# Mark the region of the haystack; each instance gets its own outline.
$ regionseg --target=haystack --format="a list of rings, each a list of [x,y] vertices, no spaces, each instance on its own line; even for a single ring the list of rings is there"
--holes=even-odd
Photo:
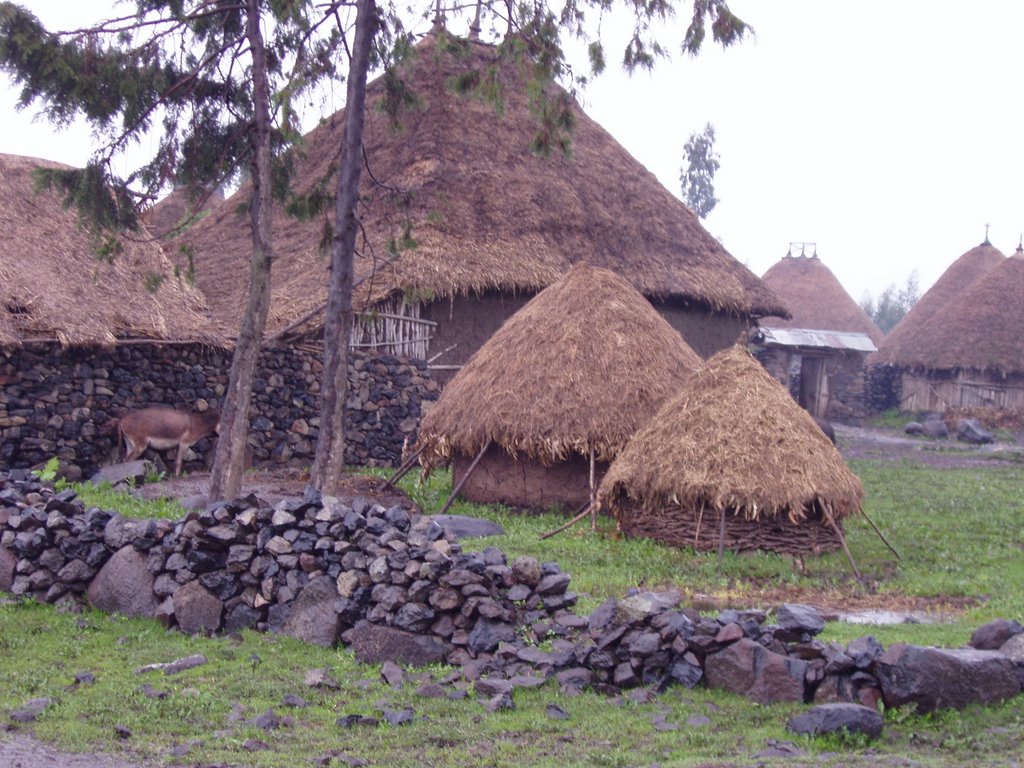
[[[578,507],[591,499],[591,463],[595,482],[633,434],[678,388],[684,376],[701,365],[700,359],[654,309],[625,279],[607,270],[579,262],[564,277],[541,292],[502,326],[445,388],[440,399],[422,420],[417,447],[420,462],[426,469],[451,463],[456,487],[467,477],[460,494],[471,501],[537,508]],[[480,456],[476,469],[469,473],[470,462]]]
[[[812,419],[743,347],[737,346],[717,354],[688,378],[681,388],[635,436],[611,465],[598,490],[598,504],[613,513],[621,530],[628,535],[653,538],[673,545],[711,551],[720,545],[735,551],[765,550],[798,555],[835,550],[842,545],[841,526],[843,518],[860,510],[862,485]]]
[[[786,312],[772,292],[702,227],[696,216],[558,87],[551,88],[549,99],[565,105],[574,124],[569,155],[556,149],[547,157],[530,149],[540,127],[526,86],[527,74],[494,46],[431,33],[396,71],[417,101],[393,125],[382,107],[386,81],[380,77],[368,85],[364,144],[368,171],[364,172],[360,200],[361,233],[356,264],[358,287],[353,298],[357,311],[371,308],[399,316],[414,313],[430,326],[406,322],[413,332],[431,333],[429,358],[443,351],[440,363],[460,364],[536,292],[554,283],[580,259],[618,272],[645,296],[700,318],[698,340],[730,344],[750,317]],[[329,261],[324,248],[334,205],[319,218],[301,220],[288,216],[276,203],[273,218],[275,257],[268,335],[314,333],[322,329]],[[243,308],[251,244],[244,222],[248,185],[181,237],[195,255],[198,283],[227,327],[236,327]],[[299,192],[307,193],[327,175],[326,191],[333,193],[344,122],[344,110],[325,118],[292,153]],[[474,93],[473,85],[493,75],[502,86],[501,108]],[[728,327],[716,332],[709,318]]]
[[[76,211],[63,208],[61,196],[54,192],[36,192],[32,176],[34,169],[67,167],[39,159],[0,154],[0,238],[5,246],[0,251],[0,345],[11,345],[29,341],[56,341],[65,346],[111,344],[124,339],[176,340],[224,344],[224,337],[205,314],[206,308],[202,295],[176,272],[159,247],[143,234],[123,233],[120,238],[121,251],[108,258],[98,257],[99,242],[80,225]]]

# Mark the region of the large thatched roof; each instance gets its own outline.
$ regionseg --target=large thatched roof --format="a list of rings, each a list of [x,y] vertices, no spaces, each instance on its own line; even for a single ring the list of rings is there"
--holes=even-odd
[[[194,190],[187,187],[178,187],[170,192],[147,210],[143,216],[143,223],[155,238],[175,237],[182,230],[192,225],[194,221],[206,215],[224,200],[223,190],[219,189],[210,192]]]
[[[98,259],[95,240],[79,224],[77,212],[63,208],[60,196],[53,192],[35,193],[32,171],[40,167],[64,167],[44,160],[0,154],[0,330],[0,345],[17,344],[27,340],[57,339],[64,345],[110,344],[123,337],[184,340],[223,343],[223,339],[205,315],[205,301],[196,289],[174,275],[174,269],[159,247],[144,237],[122,236],[123,251],[108,259]]]
[[[935,339],[931,346],[943,343],[939,338],[944,332],[936,328],[933,321],[936,316],[957,300],[977,281],[995,267],[1005,261],[1007,257],[987,241],[961,255],[943,274],[889,333],[876,354],[871,357],[870,363],[889,363],[902,366],[932,368],[940,367],[921,354],[922,345],[929,344],[928,339]]]
[[[562,279],[542,291],[511,317],[474,355],[445,388],[440,399],[423,418],[420,430],[421,463],[428,467],[445,464],[453,454],[476,455],[488,441],[507,450],[552,464],[574,453],[588,456],[591,449],[605,462],[613,458],[635,432],[679,386],[684,376],[702,363],[681,337],[625,279],[610,271],[579,263]]]
[[[402,242],[406,222],[416,246],[401,251],[399,262],[363,284],[354,300],[358,308],[398,289],[416,296],[444,297],[490,290],[534,292],[556,282],[574,262],[583,260],[618,271],[645,295],[672,299],[740,316],[786,313],[774,294],[703,229],[696,216],[559,88],[553,97],[566,99],[575,124],[570,158],[556,150],[546,158],[529,149],[538,129],[519,70],[506,62],[500,78],[505,91],[501,110],[475,96],[454,92],[455,75],[474,69],[482,72],[499,59],[496,46],[460,41],[464,54],[444,53],[435,34],[421,42],[399,71],[419,103],[403,113],[397,130],[382,111],[383,77],[369,85],[364,145],[369,171],[385,188],[374,186],[364,170],[360,216],[366,233],[356,271],[364,277],[376,261],[388,260],[389,243]],[[199,285],[231,328],[243,306],[251,247],[244,207],[248,185],[183,237],[197,255]],[[267,328],[270,333],[323,304],[329,259],[320,250],[327,222],[290,220],[279,209],[274,215],[274,296]],[[343,111],[329,117],[305,137],[305,146],[294,153],[296,176],[305,191],[337,167],[344,121]]]
[[[862,486],[825,434],[774,378],[742,347],[736,346],[717,353],[701,368],[689,376],[681,388],[635,436],[611,465],[597,493],[601,506],[618,514],[633,501],[649,514],[672,514],[673,508],[691,514],[704,510],[716,515],[724,510],[750,519],[783,516],[798,522],[812,504],[828,508],[837,519],[860,509]]]
[[[970,369],[1008,374],[1024,372],[1024,251],[1019,249],[1014,255],[1000,260],[922,325],[916,326],[900,340],[900,347],[888,352],[897,364],[908,368],[937,370]]]
[[[831,271],[816,255],[811,257],[787,255],[767,270],[762,279],[786,305],[792,315],[790,319],[775,318],[765,321],[762,325],[775,328],[808,329],[862,333],[868,336],[876,346],[882,343],[884,334],[857,303],[851,298]]]

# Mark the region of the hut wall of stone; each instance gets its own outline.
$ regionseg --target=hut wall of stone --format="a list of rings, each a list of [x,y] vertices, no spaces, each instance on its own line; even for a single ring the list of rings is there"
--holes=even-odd
[[[476,503],[501,504],[540,511],[556,507],[564,511],[576,510],[590,499],[589,473],[589,461],[581,456],[575,456],[566,461],[548,466],[526,457],[512,457],[502,449],[491,446],[460,489],[459,498]],[[456,455],[452,461],[453,487],[463,478],[475,456]],[[609,465],[599,461],[595,467],[595,487],[600,482]]]
[[[816,354],[823,362],[828,382],[828,404],[823,418],[840,423],[856,423],[862,421],[867,415],[865,356],[859,352],[831,350],[826,355]],[[803,354],[798,350],[787,347],[770,346],[753,348],[752,352],[765,369],[785,386],[796,401],[801,404],[801,374]]]
[[[820,512],[814,511],[806,518],[795,524],[785,515],[752,519],[727,511],[724,544],[726,550],[738,552],[767,551],[788,555],[811,555],[839,550],[842,545],[834,529],[826,524]],[[721,519],[716,511],[683,510],[677,507],[660,510],[651,510],[632,500],[627,500],[616,516],[623,534],[631,537],[650,538],[676,547],[688,547],[701,551],[716,551],[719,546]]]
[[[926,372],[902,371],[900,378],[901,395],[900,410],[909,412],[932,411],[943,411],[948,408],[978,406],[1007,409],[1024,409],[1024,374],[1003,375],[998,372],[969,370],[939,370]]]
[[[125,345],[107,349],[61,349],[55,345],[32,345],[0,351],[0,468],[32,468],[56,456],[71,477],[87,475],[115,459],[117,436],[110,422],[129,409],[160,405],[193,410],[220,406],[227,385],[232,353],[195,345]],[[346,460],[353,465],[388,466],[399,461],[406,440],[413,440],[424,403],[437,397],[438,389],[422,361],[354,352],[350,357]],[[254,385],[248,440],[254,465],[311,465],[319,420],[320,354],[298,348],[266,349],[261,355]],[[186,470],[201,468],[212,460],[212,439],[205,439],[193,446],[198,459],[186,463]]]

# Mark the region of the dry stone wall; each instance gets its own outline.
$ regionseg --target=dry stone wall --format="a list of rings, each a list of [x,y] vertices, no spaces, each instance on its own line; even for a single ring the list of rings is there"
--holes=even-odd
[[[195,345],[124,345],[110,349],[61,349],[55,345],[33,345],[0,352],[0,468],[33,468],[55,456],[72,479],[89,475],[113,459],[118,438],[109,423],[129,409],[158,405],[199,410],[218,407],[223,399],[231,363],[230,352]],[[437,398],[438,390],[423,361],[386,356],[373,357],[357,351],[351,355],[347,409],[347,461],[355,465],[388,466],[400,459],[404,443],[415,434],[424,402]],[[292,464],[307,465],[312,462],[319,420],[320,356],[300,349],[278,348],[262,352],[254,385],[248,440],[254,465]],[[195,447],[186,469],[194,470],[210,460],[212,439],[203,439]]]
[[[997,620],[975,631],[968,649],[935,649],[895,644],[887,650],[871,636],[842,645],[817,639],[826,624],[813,607],[784,605],[771,616],[760,610],[727,610],[712,618],[680,605],[679,593],[636,592],[607,601],[588,615],[577,615],[570,577],[556,565],[523,555],[511,561],[497,548],[465,553],[456,537],[433,518],[399,506],[385,508],[364,497],[345,503],[313,492],[269,507],[252,498],[219,503],[179,521],[127,520],[114,513],[84,508],[71,491],[56,492],[22,470],[0,475],[0,590],[50,603],[87,600],[101,609],[151,617],[191,633],[252,628],[282,633],[325,646],[345,643],[364,661],[415,664],[446,662],[459,669],[448,681],[467,680],[498,709],[509,705],[516,687],[534,687],[552,680],[566,690],[590,688],[610,693],[641,686],[658,693],[673,685],[706,685],[736,692],[759,702],[847,703],[870,708],[915,705],[920,712],[1000,701],[1020,694],[1024,678],[1024,627],[1015,621]]]

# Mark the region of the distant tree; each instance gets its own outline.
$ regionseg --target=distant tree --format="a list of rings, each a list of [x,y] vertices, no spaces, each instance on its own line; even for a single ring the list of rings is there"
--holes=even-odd
[[[915,269],[909,276],[903,288],[897,288],[896,284],[891,284],[883,290],[876,302],[869,292],[865,292],[859,305],[884,333],[888,333],[918,301],[920,297],[917,273]]]
[[[719,200],[714,196],[714,175],[720,166],[718,153],[714,151],[715,133],[713,125],[708,123],[702,132],[695,132],[691,134],[684,148],[684,153],[687,164],[681,169],[680,178],[684,199],[691,209],[702,219],[706,218],[714,208]]]

